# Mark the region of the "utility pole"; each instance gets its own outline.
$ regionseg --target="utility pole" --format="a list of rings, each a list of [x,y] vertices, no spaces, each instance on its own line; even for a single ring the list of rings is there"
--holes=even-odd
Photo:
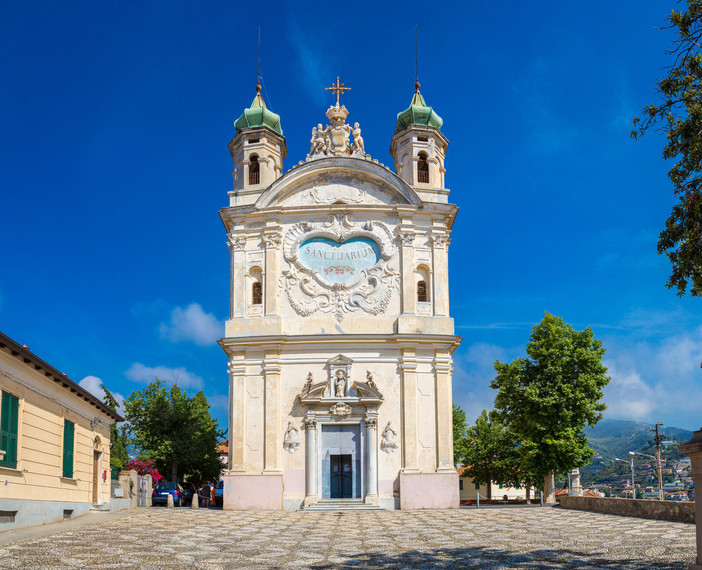
[[[662,474],[661,461],[660,448],[661,442],[664,438],[664,434],[659,432],[659,426],[663,426],[663,422],[659,422],[652,428],[649,430],[655,433],[654,439],[656,444],[656,454],[658,477],[659,496],[659,500],[663,501]]]

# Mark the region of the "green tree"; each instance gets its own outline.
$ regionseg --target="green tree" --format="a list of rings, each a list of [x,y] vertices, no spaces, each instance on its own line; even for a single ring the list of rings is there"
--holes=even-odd
[[[174,385],[168,390],[163,382],[157,378],[142,390],[133,392],[125,401],[126,418],[129,423],[134,442],[143,458],[152,460],[161,474],[171,472],[171,481],[177,481],[180,473],[181,480],[184,476],[197,485],[206,479],[218,479],[223,467],[216,452],[217,442],[224,434],[219,428],[216,420],[211,417],[207,400],[203,393],[199,391],[192,399],[179,386]]]
[[[596,340],[590,327],[578,332],[560,318],[546,313],[542,321],[533,327],[527,350],[527,358],[517,358],[509,364],[496,362],[495,367],[497,374],[491,385],[498,393],[495,400],[495,408],[499,418],[508,430],[518,438],[520,467],[535,482],[543,480],[548,501],[552,501],[553,478],[555,473],[566,474],[569,470],[587,464],[593,455],[584,433],[585,426],[594,426],[601,418],[606,406],[601,400],[604,388],[610,379],[606,374],[607,370],[601,361],[605,351],[600,340]]]
[[[461,466],[465,465],[467,449],[466,431],[467,429],[466,416],[465,411],[459,406],[453,403],[453,437],[454,463]]]
[[[496,412],[483,410],[477,419],[474,425],[467,430],[467,437],[466,468],[463,475],[472,478],[474,482],[480,485],[487,485],[488,491],[488,499],[491,499],[491,482],[501,484],[510,487],[515,487],[520,484],[519,455],[514,436],[510,433],[501,422]]]
[[[127,448],[127,429],[125,425],[121,426],[121,430],[115,423],[110,426],[110,466],[117,470],[123,470],[126,463],[129,459]],[[105,393],[104,404],[116,411],[120,406],[113,394],[102,384],[100,386]]]
[[[687,11],[673,10],[668,19],[670,24],[667,28],[676,28],[676,38],[671,49],[667,51],[673,62],[667,70],[667,75],[656,83],[660,101],[648,105],[643,110],[642,117],[635,117],[631,136],[637,138],[653,127],[667,132],[667,141],[663,150],[663,158],[678,160],[668,172],[677,200],[663,230],[659,235],[658,254],[666,253],[672,265],[672,271],[666,284],[670,288],[676,287],[678,295],[683,295],[690,285],[690,294],[694,296],[702,295],[702,136],[702,23],[702,0],[687,0]]]

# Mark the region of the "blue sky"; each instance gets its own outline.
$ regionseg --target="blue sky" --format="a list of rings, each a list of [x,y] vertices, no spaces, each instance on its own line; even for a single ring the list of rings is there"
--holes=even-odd
[[[445,121],[442,131],[450,141],[446,163],[451,198],[460,208],[450,247],[451,310],[464,341],[455,356],[454,400],[466,409],[470,420],[492,403],[492,362],[522,356],[532,326],[549,310],[580,329],[591,325],[608,350],[606,360],[613,380],[606,390],[607,417],[653,421],[693,429],[702,426],[702,302],[665,289],[669,262],[656,254],[657,237],[674,201],[661,154],[664,137],[652,132],[638,142],[629,138],[632,117],[655,97],[655,80],[663,75],[672,33],[660,30],[673,2],[597,1],[586,3],[553,2],[353,3],[268,2],[255,6],[221,2],[0,2],[0,174],[0,237],[5,245],[0,280],[0,329],[91,390],[99,380],[124,397],[157,375],[191,390],[204,388],[222,425],[226,425],[226,357],[217,345],[228,310],[228,251],[218,210],[226,205],[232,167],[227,144],[234,134],[232,123],[255,96],[257,26],[261,26],[264,99],[280,116],[288,147],[287,170],[308,153],[310,128],[320,122],[333,98],[323,89],[338,76],[353,90],[343,97],[352,121],[360,122],[367,152],[387,165],[396,114],[409,106],[414,84],[414,28],[419,23],[421,93]]]

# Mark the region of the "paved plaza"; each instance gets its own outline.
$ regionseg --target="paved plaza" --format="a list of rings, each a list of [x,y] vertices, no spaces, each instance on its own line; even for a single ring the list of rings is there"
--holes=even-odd
[[[117,518],[93,522],[60,528],[53,534],[0,546],[0,568],[130,568],[153,569],[182,567],[207,569],[242,568],[532,568],[681,569],[694,562],[694,525],[623,517],[546,507],[526,508],[494,508],[442,511],[311,513],[253,512],[152,508],[139,509]]]

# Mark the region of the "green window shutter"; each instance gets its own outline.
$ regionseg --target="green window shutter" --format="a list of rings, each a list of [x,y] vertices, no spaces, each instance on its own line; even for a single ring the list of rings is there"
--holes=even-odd
[[[64,426],[63,464],[63,478],[73,478],[73,467],[74,445],[74,423],[65,419]]]
[[[4,458],[0,463],[1,466],[7,467],[15,469],[17,465],[18,427],[19,398],[3,391],[0,406],[0,448],[6,452]]]

